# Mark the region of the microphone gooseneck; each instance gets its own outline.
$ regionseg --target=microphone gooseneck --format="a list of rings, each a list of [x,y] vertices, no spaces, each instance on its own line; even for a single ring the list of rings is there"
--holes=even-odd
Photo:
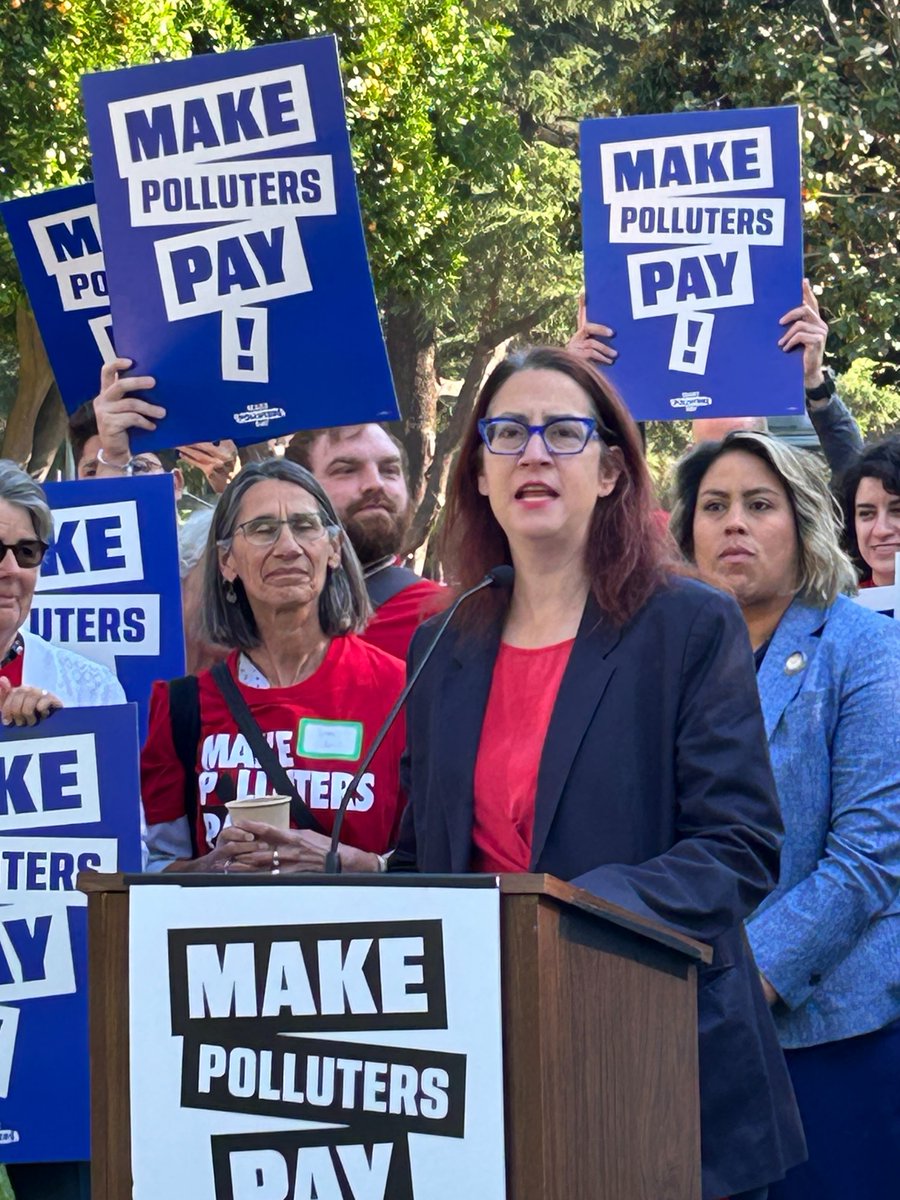
[[[324,871],[327,875],[341,873],[341,864],[338,850],[344,817],[364,775],[399,713],[405,704],[422,671],[460,605],[473,595],[489,587],[511,589],[514,581],[514,568],[507,564],[500,564],[489,571],[480,582],[457,597],[444,616],[430,644],[397,699],[344,792],[335,817],[330,848],[326,856]]]

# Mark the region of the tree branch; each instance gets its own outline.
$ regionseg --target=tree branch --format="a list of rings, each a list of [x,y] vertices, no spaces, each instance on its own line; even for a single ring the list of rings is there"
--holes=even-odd
[[[512,319],[492,329],[485,331],[480,335],[477,346],[489,346],[493,349],[502,342],[508,341],[517,335],[526,332],[542,322],[556,307],[565,301],[573,299],[568,293],[541,302],[535,309],[521,317]]]
[[[821,5],[826,16],[830,28],[836,43],[840,48],[843,44],[843,40],[836,17],[831,8],[828,0],[821,0]]]
[[[432,461],[426,475],[424,492],[407,537],[404,553],[411,554],[423,544],[430,534],[442,506],[453,455],[461,440],[486,374],[498,356],[503,353],[512,338],[531,329],[569,296],[565,295],[544,301],[531,311],[495,327],[482,331],[475,346],[458,396],[446,425],[437,433]]]
[[[8,419],[2,442],[2,455],[24,467],[28,464],[32,451],[35,423],[38,413],[53,382],[53,374],[34,316],[24,303],[19,303],[16,314],[17,338],[20,360],[17,395]]]

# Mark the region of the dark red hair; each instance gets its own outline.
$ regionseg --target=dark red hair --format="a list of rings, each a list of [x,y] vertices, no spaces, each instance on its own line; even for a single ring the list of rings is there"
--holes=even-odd
[[[497,392],[512,375],[525,370],[552,370],[569,377],[584,391],[601,426],[600,435],[606,446],[619,448],[622,469],[610,495],[597,500],[585,550],[585,565],[594,597],[605,614],[615,625],[624,625],[677,568],[673,545],[652,512],[655,506],[652,482],[644,459],[639,431],[619,396],[605,378],[574,355],[558,348],[538,347],[506,359],[495,368],[483,386],[461,444],[448,487],[442,539],[442,556],[448,579],[463,589],[473,586],[495,565],[512,562],[507,538],[477,486],[483,448],[477,426]],[[466,627],[482,627],[505,610],[510,594],[492,588],[470,599],[459,612]]]

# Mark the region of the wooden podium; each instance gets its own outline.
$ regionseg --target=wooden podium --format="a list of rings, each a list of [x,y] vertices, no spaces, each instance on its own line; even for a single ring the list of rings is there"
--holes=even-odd
[[[711,960],[711,949],[546,875],[501,876],[501,956],[507,1187],[508,1200],[699,1200],[701,1192],[696,989],[696,964]],[[92,1084],[92,1200],[132,1200],[129,1084],[128,914],[130,885],[137,877],[83,874],[78,885],[88,896],[90,1044]],[[170,876],[166,880],[184,885],[273,886],[303,882],[302,878]],[[373,887],[435,882],[453,887],[454,877],[367,876]],[[341,876],[326,881],[340,888]]]

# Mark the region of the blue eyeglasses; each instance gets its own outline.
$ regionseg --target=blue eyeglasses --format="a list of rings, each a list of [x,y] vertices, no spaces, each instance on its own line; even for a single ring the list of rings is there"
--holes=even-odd
[[[522,453],[533,435],[540,435],[545,448],[552,456],[580,454],[592,438],[599,435],[600,425],[596,418],[580,417],[559,417],[538,425],[530,425],[511,416],[479,419],[478,428],[482,439],[490,453],[514,455]]]

